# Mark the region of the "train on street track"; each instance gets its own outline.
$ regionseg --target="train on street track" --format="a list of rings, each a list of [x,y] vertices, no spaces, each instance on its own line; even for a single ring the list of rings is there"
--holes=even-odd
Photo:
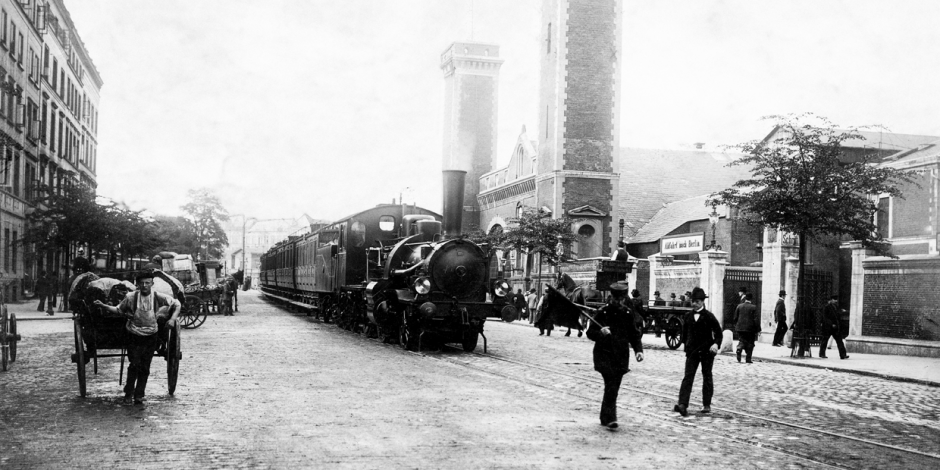
[[[484,324],[487,318],[515,319],[518,314],[507,297],[512,293],[508,282],[500,278],[490,279],[490,246],[478,244],[460,236],[465,171],[444,171],[443,217],[424,208],[399,204],[381,204],[333,222],[315,231],[281,241],[261,256],[260,288],[265,296],[300,308],[342,328],[379,338],[384,342],[398,342],[404,349],[417,350],[428,344],[460,343],[465,351],[474,351],[481,336],[486,350]]]

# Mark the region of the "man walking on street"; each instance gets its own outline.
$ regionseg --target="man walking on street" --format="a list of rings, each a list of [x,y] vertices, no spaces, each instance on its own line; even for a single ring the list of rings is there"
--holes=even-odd
[[[695,287],[692,292],[693,310],[685,315],[683,327],[684,349],[686,354],[685,373],[681,384],[678,403],[673,410],[684,416],[689,415],[687,410],[697,369],[701,364],[703,379],[703,404],[702,413],[709,413],[711,400],[714,392],[714,386],[712,372],[714,361],[722,340],[721,326],[713,314],[704,308],[704,300],[708,297],[700,287]]]
[[[827,358],[826,353],[826,349],[830,336],[835,339],[841,359],[847,359],[849,358],[839,330],[840,313],[838,307],[838,295],[832,295],[830,300],[825,307],[823,311],[823,317],[821,321],[822,330],[822,334],[819,353],[819,358]]]
[[[746,353],[746,363],[752,363],[752,356],[753,350],[760,328],[760,317],[757,307],[751,302],[753,294],[747,293],[743,296],[744,302],[737,306],[734,315],[734,319],[735,329],[738,335],[739,341],[736,352],[737,361],[741,363],[741,358],[742,348]]]
[[[772,345],[779,347],[783,346],[784,336],[788,330],[785,301],[786,291],[782,289],[779,293],[779,298],[776,304],[774,312],[774,317],[777,327]]]
[[[154,352],[158,349],[158,345],[166,341],[166,329],[173,327],[181,304],[174,298],[152,290],[154,279],[152,271],[144,271],[136,276],[138,291],[129,293],[119,305],[114,307],[97,300],[93,304],[114,314],[122,314],[128,319],[126,326],[128,341],[127,353],[130,364],[128,368],[127,380],[124,390],[124,402],[129,403],[133,397],[133,404],[142,405]]]
[[[624,282],[617,282],[610,286],[611,298],[608,304],[597,310],[594,320],[590,322],[587,334],[588,338],[594,341],[593,355],[594,367],[602,376],[605,384],[600,416],[600,424],[613,431],[618,428],[616,403],[623,376],[629,371],[630,347],[634,351],[637,362],[642,362],[644,358],[641,338],[642,334],[637,327],[632,309],[632,304],[626,295],[628,287]]]
[[[41,312],[46,311],[46,301],[49,300],[49,304],[50,306],[47,315],[53,315],[52,305],[54,305],[50,295],[54,295],[53,290],[50,285],[50,280],[45,271],[42,271],[37,279],[35,291],[39,299],[37,311]]]

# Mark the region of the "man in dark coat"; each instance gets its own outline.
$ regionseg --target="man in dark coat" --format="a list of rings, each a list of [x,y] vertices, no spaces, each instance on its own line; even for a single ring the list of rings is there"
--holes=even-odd
[[[545,285],[543,294],[538,303],[535,316],[535,325],[539,330],[541,335],[545,335],[550,336],[554,327],[552,318],[545,305],[548,294],[548,285]]]
[[[594,367],[603,377],[605,386],[600,415],[600,423],[612,430],[618,429],[616,403],[623,375],[629,371],[630,347],[634,351],[638,362],[643,361],[642,335],[635,322],[632,305],[627,296],[627,285],[621,281],[611,286],[611,298],[608,304],[598,309],[594,318],[590,323],[587,333],[588,338],[594,341],[593,355]]]
[[[517,289],[517,293],[513,297],[512,302],[518,313],[519,317],[524,320],[527,318],[526,305],[526,300],[524,295],[521,289]]]
[[[674,410],[684,416],[688,415],[688,407],[695,375],[700,364],[702,368],[703,382],[703,406],[702,413],[709,413],[711,400],[714,390],[712,371],[714,360],[723,339],[720,324],[713,314],[704,308],[704,300],[708,297],[700,287],[695,287],[692,292],[693,310],[684,316],[683,325],[684,350],[686,354],[685,373],[680,387],[679,400]]]
[[[46,310],[46,301],[52,292],[50,284],[50,280],[45,271],[42,271],[36,280],[35,292],[39,300],[37,311],[42,312]],[[51,306],[49,311],[51,312]],[[52,315],[52,313],[47,314]],[[51,305],[51,298],[50,303]]]
[[[833,295],[823,310],[823,316],[821,320],[822,334],[819,353],[819,358],[826,358],[826,349],[830,336],[835,339],[841,359],[847,359],[849,358],[839,330],[840,313],[838,307],[838,295]]]
[[[774,317],[777,327],[772,345],[779,347],[783,345],[784,336],[788,330],[787,323],[787,319],[785,301],[786,291],[782,289],[779,293],[779,298],[776,304],[774,312]]]
[[[753,294],[747,293],[744,296],[744,302],[738,305],[735,310],[734,317],[735,330],[737,331],[739,340],[736,352],[737,361],[741,362],[742,348],[746,354],[746,363],[752,363],[752,355],[755,342],[760,331],[760,315],[756,306],[751,302]]]

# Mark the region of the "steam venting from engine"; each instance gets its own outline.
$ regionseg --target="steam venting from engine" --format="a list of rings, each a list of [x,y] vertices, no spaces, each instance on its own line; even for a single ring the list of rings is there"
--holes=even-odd
[[[466,171],[460,170],[443,170],[443,205],[442,203],[444,238],[453,238],[458,237],[461,233],[464,191]]]

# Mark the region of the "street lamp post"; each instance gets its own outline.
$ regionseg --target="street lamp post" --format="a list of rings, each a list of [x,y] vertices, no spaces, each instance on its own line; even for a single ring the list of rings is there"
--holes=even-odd
[[[711,225],[712,233],[712,237],[710,245],[705,247],[706,251],[721,251],[721,246],[716,244],[716,230],[717,226],[720,216],[716,209],[716,204],[712,204],[712,212],[708,216]]]

